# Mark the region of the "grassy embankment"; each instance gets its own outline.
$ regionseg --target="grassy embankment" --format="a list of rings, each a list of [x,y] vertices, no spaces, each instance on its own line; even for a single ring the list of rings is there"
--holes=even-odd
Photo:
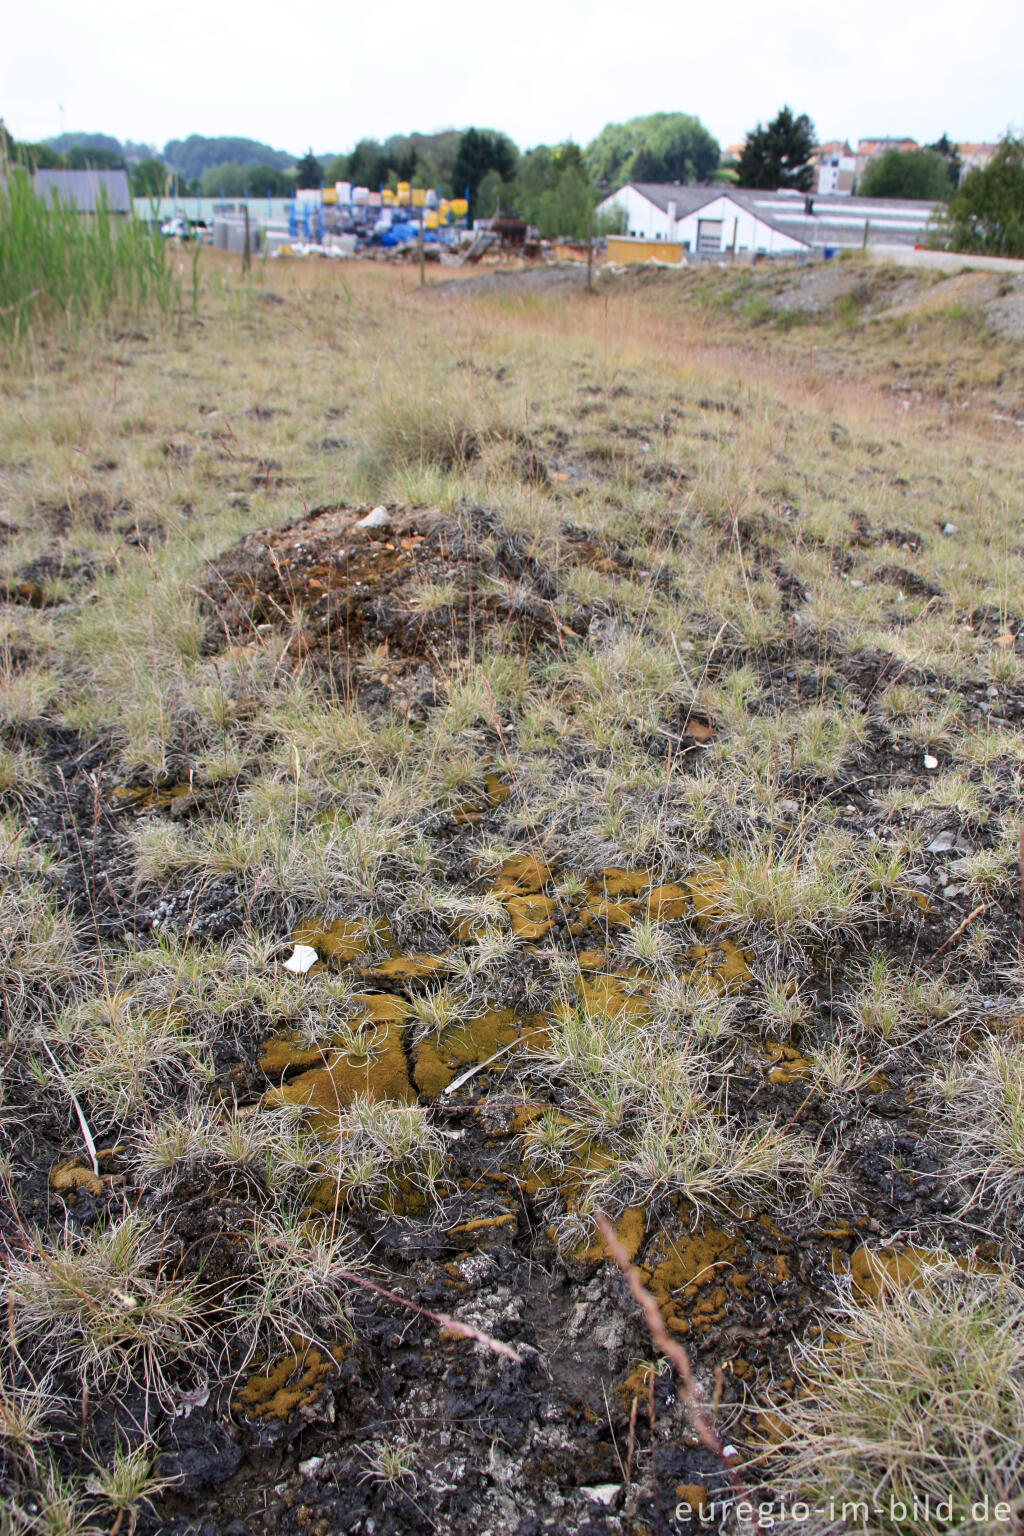
[[[988,1492],[1022,1503],[1020,1217],[1024,1098],[1018,898],[1024,676],[1019,438],[979,408],[951,415],[937,397],[898,407],[845,310],[775,329],[725,292],[683,305],[672,288],[421,302],[401,271],[278,268],[245,284],[215,267],[195,317],[173,337],[98,331],[70,350],[40,337],[4,378],[2,501],[7,533],[0,685],[5,1043],[3,1065],[9,1366],[0,1415],[12,1519],[54,1530],[131,1513],[162,1494],[154,1465],[168,1413],[200,1375],[242,1418],[256,1363],[346,1347],[355,1272],[390,1280],[368,1236],[368,1212],[437,1228],[461,1176],[430,1077],[507,1053],[466,1092],[512,1105],[502,1165],[551,1234],[553,1262],[595,1273],[593,1210],[613,1216],[673,1327],[690,1342],[754,1486],[824,1502],[885,1496],[869,1530],[926,1529],[889,1518],[888,1493],[953,1496],[957,1513]],[[415,579],[404,596],[422,642],[411,658],[378,642],[338,665],[309,604],[275,609],[241,638],[210,617],[204,569],[241,535],[335,503],[426,506],[506,560],[484,595],[502,621],[476,631],[453,557]],[[406,1429],[373,1442],[375,1479],[421,1493]],[[229,1260],[181,1214],[197,1187],[231,1206]],[[943,312],[914,321],[917,350],[955,350],[956,325]],[[280,967],[299,924],[325,963],[302,979]],[[304,1091],[274,1091],[273,1061],[326,1073]],[[519,645],[524,613],[556,639]],[[127,1402],[116,1437],[93,1406]],[[906,323],[881,320],[896,352]],[[635,1484],[657,1475],[638,1450]]]

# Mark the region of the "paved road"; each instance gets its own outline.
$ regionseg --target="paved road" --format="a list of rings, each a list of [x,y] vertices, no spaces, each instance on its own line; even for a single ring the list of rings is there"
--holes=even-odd
[[[871,260],[889,262],[906,266],[930,268],[956,272],[966,267],[997,272],[1024,272],[1024,260],[919,249],[903,246],[870,244],[867,253]]]

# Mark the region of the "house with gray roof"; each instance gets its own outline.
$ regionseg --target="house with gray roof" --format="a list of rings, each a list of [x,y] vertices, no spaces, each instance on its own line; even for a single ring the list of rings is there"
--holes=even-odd
[[[717,184],[697,186],[630,182],[598,204],[598,214],[618,211],[624,215],[625,236],[645,241],[665,241],[682,247],[684,255],[713,258],[725,254],[783,254],[889,245],[912,246],[918,243],[936,208],[934,203],[860,198],[844,194],[821,195],[785,190],[765,192]]]
[[[123,170],[96,170],[38,169],[33,174],[34,192],[49,203],[55,194],[62,204],[69,206],[81,213],[95,212],[104,200],[108,209],[113,213],[126,214],[133,211],[127,173]]]

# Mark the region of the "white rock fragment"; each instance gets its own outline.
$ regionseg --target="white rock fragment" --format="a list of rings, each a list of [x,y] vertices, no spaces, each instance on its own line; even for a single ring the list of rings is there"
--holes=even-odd
[[[284,963],[283,969],[296,974],[306,974],[318,960],[317,952],[313,947],[303,944],[296,944],[292,955]]]
[[[391,522],[391,517],[386,507],[380,504],[356,523],[355,527],[362,529],[372,529],[388,527]]]
[[[953,833],[948,831],[941,833],[927,845],[927,852],[937,854],[949,852],[953,849],[955,840]],[[926,758],[926,766],[929,766],[929,762]],[[932,766],[935,760],[933,758]]]
[[[298,1470],[301,1475],[305,1477],[313,1477],[317,1476],[325,1465],[325,1457],[314,1456],[298,1463]]]
[[[925,754],[924,759],[924,767],[929,770],[934,770],[939,766],[938,759],[934,756],[930,754]]]
[[[621,1485],[615,1484],[602,1484],[598,1485],[581,1486],[578,1491],[589,1499],[597,1501],[610,1507],[621,1490]]]
[[[958,525],[948,521],[942,528],[942,533],[946,536],[950,536],[955,535],[958,531]]]

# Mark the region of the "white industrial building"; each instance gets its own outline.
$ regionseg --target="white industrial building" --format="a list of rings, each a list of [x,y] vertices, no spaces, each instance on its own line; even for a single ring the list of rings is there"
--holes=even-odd
[[[764,192],[714,185],[697,186],[630,182],[598,204],[598,214],[624,213],[625,236],[646,242],[664,241],[682,248],[683,256],[712,257],[731,254],[792,254],[802,251],[859,247],[867,241],[873,245],[916,245],[935,208],[933,203],[857,198],[843,193],[823,196],[792,191]]]

